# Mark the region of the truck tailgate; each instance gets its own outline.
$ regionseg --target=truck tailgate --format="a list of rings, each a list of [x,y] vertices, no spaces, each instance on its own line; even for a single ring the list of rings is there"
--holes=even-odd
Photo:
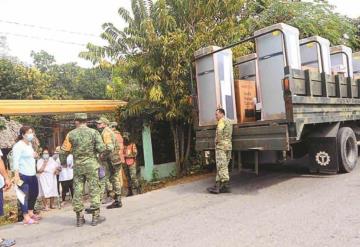
[[[289,150],[288,127],[286,123],[281,125],[269,125],[265,126],[245,127],[240,127],[234,124],[233,137],[233,150],[243,151],[250,150]],[[215,149],[215,129],[205,129],[201,130],[196,130],[196,151],[210,150]]]

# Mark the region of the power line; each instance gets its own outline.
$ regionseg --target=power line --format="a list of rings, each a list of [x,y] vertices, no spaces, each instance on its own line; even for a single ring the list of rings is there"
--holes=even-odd
[[[49,27],[41,26],[30,24],[21,23],[12,21],[0,20],[0,22],[14,25],[18,25],[32,28],[36,28],[51,31],[62,32],[72,34],[85,36],[98,37],[99,39],[99,35],[92,34],[88,33],[73,31],[71,31],[63,29],[58,29]]]
[[[79,43],[68,41],[54,39],[39,37],[41,36],[33,36],[22,34],[6,32],[0,32],[0,34],[21,37],[32,39],[47,41],[55,42],[60,43],[71,45],[75,45],[84,47],[86,44]]]

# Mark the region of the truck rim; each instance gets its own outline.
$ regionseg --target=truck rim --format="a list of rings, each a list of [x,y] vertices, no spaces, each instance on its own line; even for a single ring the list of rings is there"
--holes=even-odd
[[[356,155],[354,150],[355,150],[354,146],[356,145],[355,140],[354,142],[353,138],[348,138],[346,142],[346,157],[349,162],[349,166],[350,164],[353,168],[356,160]]]

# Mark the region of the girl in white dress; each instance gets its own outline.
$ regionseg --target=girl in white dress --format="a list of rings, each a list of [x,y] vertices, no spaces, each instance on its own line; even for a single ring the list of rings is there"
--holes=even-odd
[[[49,203],[51,209],[55,209],[54,202],[54,198],[59,196],[57,188],[57,181],[56,176],[58,172],[58,163],[49,155],[49,151],[47,148],[43,148],[42,158],[38,160],[37,165],[37,169],[39,185],[39,196],[43,198],[44,210],[47,211],[49,210]]]

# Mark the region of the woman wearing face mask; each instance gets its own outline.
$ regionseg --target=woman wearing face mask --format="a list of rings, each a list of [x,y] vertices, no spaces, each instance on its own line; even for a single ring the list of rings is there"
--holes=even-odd
[[[37,166],[39,185],[39,197],[43,198],[43,202],[44,210],[47,211],[49,210],[49,204],[51,209],[55,209],[54,202],[55,197],[58,197],[57,185],[57,181],[56,177],[58,170],[58,163],[54,159],[54,158],[50,156],[48,148],[44,148],[41,158],[37,161]]]
[[[27,225],[37,224],[40,219],[40,217],[34,214],[34,208],[35,204],[38,194],[38,183],[36,175],[35,158],[37,155],[32,147],[31,142],[34,138],[34,134],[32,129],[28,126],[24,126],[20,128],[20,132],[16,143],[13,148],[13,158],[14,180],[15,184],[23,191],[26,196],[25,199],[24,204],[21,204],[21,208],[24,218],[23,223]]]

